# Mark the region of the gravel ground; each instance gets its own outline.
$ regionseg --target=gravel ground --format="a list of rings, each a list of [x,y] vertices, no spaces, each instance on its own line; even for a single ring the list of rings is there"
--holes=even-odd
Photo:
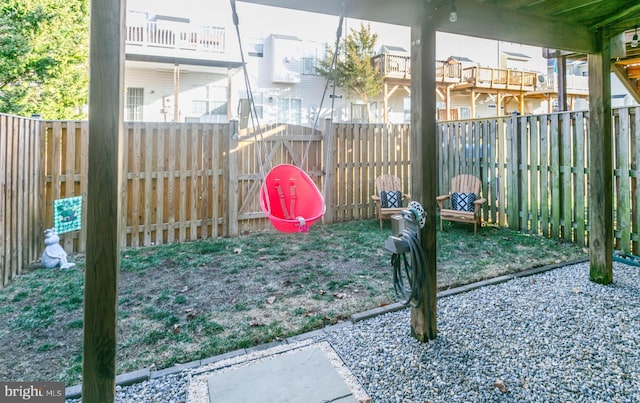
[[[329,342],[375,402],[640,402],[640,268],[614,263],[614,283],[606,287],[588,281],[588,263],[563,267],[549,272],[438,299],[438,338],[428,343],[420,343],[408,336],[410,324],[409,310],[398,311],[332,330],[319,339]],[[189,373],[185,373],[119,388],[117,402],[185,402]]]

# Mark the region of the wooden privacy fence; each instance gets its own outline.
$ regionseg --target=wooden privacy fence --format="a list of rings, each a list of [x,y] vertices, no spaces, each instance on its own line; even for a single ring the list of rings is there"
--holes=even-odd
[[[133,247],[219,236],[224,232],[224,175],[226,171],[224,155],[228,149],[227,125],[205,124],[144,123],[125,123],[123,134],[123,175],[121,185],[121,247]],[[68,253],[85,251],[86,229],[84,219],[87,206],[91,201],[86,199],[88,163],[86,156],[90,139],[87,122],[54,121],[43,123],[43,142],[47,145],[43,167],[45,209],[42,219],[45,227],[53,226],[53,202],[58,199],[74,196],[83,196],[83,223],[80,231],[63,234],[61,243]]]
[[[410,189],[410,125],[358,124],[341,124],[334,125],[330,137],[325,144],[325,149],[329,157],[327,161],[327,211],[324,219],[329,222],[344,221],[372,218],[376,212],[370,196],[376,194],[375,179],[382,174],[391,174],[399,177],[406,192]],[[329,126],[324,133],[330,133]]]
[[[39,134],[41,121],[0,114],[0,266],[0,289],[22,272],[23,268],[38,257],[42,249],[43,230],[39,219],[42,206],[40,194],[40,163],[42,159]]]
[[[498,118],[444,122],[438,126],[439,146],[438,177],[440,194],[447,193],[451,177],[461,173],[477,175],[482,181],[482,192],[488,201],[482,212],[485,220],[514,229],[588,245],[588,154],[588,112],[577,111],[542,115],[502,117]],[[613,110],[614,162],[614,240],[616,249],[636,254],[640,253],[640,217],[637,210],[640,205],[640,190],[638,186],[640,155],[640,107],[627,107]]]
[[[482,207],[485,221],[544,236],[575,241],[582,245],[586,244],[587,206],[587,130],[588,126],[587,111],[542,115],[502,117],[489,119],[448,122],[439,126],[439,194],[446,194],[452,177],[465,172],[481,178],[483,195],[489,202]]]
[[[289,163],[302,167],[324,193],[327,209],[323,221],[330,222],[373,218],[375,214],[370,196],[375,193],[375,177],[384,173],[400,176],[404,188],[411,193],[410,127],[406,125],[331,123],[327,120],[320,130],[281,124],[266,125],[261,136],[237,128],[237,124],[125,122],[123,153],[121,247],[133,247],[223,236],[233,236],[270,227],[259,206],[259,188],[263,174],[276,164]],[[563,113],[443,122],[438,124],[438,184],[439,194],[447,193],[451,177],[461,173],[475,174],[482,180],[482,192],[488,201],[482,213],[486,221],[520,230],[586,245],[588,241],[588,112],[568,112]],[[3,287],[20,272],[24,266],[38,258],[43,248],[43,229],[53,227],[53,201],[62,198],[86,195],[88,170],[87,149],[90,139],[87,122],[56,121],[50,122],[0,115],[0,186],[3,190],[0,208],[1,270]],[[640,153],[640,107],[614,109],[614,224],[616,249],[639,254],[640,196],[638,185]],[[82,230],[61,235],[62,243],[68,253],[85,252],[86,228],[83,221]],[[82,218],[86,210],[88,200],[84,197]]]

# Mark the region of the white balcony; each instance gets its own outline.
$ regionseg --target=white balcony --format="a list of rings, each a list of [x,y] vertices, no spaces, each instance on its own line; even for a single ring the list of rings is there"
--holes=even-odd
[[[161,23],[154,21],[149,21],[145,23],[132,25],[127,25],[126,45],[137,45],[145,47],[155,47],[176,50],[190,50],[200,52],[224,53],[226,50],[226,28],[206,26],[197,26],[187,23],[175,23],[171,24]]]

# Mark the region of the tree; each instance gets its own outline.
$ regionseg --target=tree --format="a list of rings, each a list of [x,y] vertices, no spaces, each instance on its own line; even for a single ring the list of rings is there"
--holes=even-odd
[[[339,44],[338,55],[336,62],[336,85],[357,94],[364,103],[368,105],[369,98],[380,94],[383,86],[381,74],[372,66],[371,59],[375,54],[374,49],[378,35],[372,32],[369,24],[361,24],[359,31],[352,28],[349,35]],[[330,80],[334,80],[334,71],[331,66],[335,50],[328,48],[326,58],[321,61],[317,71]],[[368,120],[371,121],[370,110],[366,107]]]
[[[38,114],[47,119],[75,119],[87,117],[84,110],[88,97],[88,62],[89,16],[87,0],[3,0],[0,6],[0,112],[26,116]]]

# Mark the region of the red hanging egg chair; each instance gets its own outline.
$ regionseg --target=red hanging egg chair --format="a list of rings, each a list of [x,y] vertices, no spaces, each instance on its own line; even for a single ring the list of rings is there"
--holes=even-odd
[[[282,232],[307,232],[309,227],[317,220],[321,218],[325,211],[324,199],[321,193],[308,175],[296,166],[288,164],[282,164],[276,166],[267,173],[262,184],[260,194],[260,206],[269,219],[274,228]]]

